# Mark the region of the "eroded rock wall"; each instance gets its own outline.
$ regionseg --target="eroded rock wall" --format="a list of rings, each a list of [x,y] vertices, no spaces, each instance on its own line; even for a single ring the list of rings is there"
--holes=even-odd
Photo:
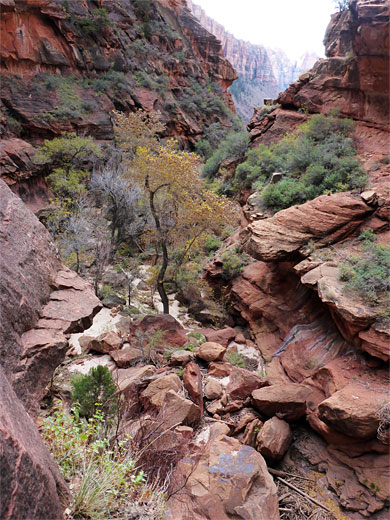
[[[310,53],[305,54],[299,61],[293,61],[280,49],[274,49],[260,45],[256,45],[246,41],[238,39],[230,33],[220,24],[208,16],[204,10],[190,0],[188,0],[189,6],[202,25],[221,42],[224,55],[234,67],[238,74],[238,78],[230,89],[237,109],[246,122],[251,118],[255,106],[263,105],[265,98],[274,99],[294,81],[298,78],[301,73],[309,70],[319,57]]]
[[[353,0],[349,9],[333,15],[325,36],[326,58],[318,61],[310,71],[304,74],[284,92],[280,94],[277,101],[281,106],[264,118],[256,110],[248,126],[253,143],[264,142],[281,138],[291,125],[287,118],[305,119],[305,114],[326,113],[333,109],[339,110],[341,117],[350,117],[356,121],[356,141],[361,152],[370,151],[388,153],[389,123],[389,4],[385,0]],[[302,113],[295,116],[297,111]]]
[[[1,0],[1,61],[0,134],[2,140],[0,155],[0,172],[10,186],[23,179],[29,190],[28,177],[37,173],[32,161],[35,145],[40,144],[44,138],[52,138],[65,132],[75,131],[106,142],[113,138],[111,111],[115,109],[126,112],[141,108],[145,110],[160,110],[167,127],[166,135],[177,137],[186,148],[191,148],[211,123],[217,123],[228,129],[231,125],[229,108],[234,111],[234,105],[227,89],[236,77],[234,69],[223,55],[220,42],[202,27],[186,6],[186,1],[171,2],[160,0],[151,0],[148,5],[130,0],[102,2],[90,0],[84,2],[55,0]]]

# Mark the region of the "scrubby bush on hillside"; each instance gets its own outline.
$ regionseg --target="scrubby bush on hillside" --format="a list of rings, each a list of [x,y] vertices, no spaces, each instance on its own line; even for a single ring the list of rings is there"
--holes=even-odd
[[[165,504],[165,490],[156,483],[147,483],[145,473],[137,467],[137,453],[131,449],[130,439],[124,436],[119,441],[114,432],[108,432],[104,414],[99,410],[87,421],[81,419],[77,407],[73,408],[69,414],[62,403],[58,402],[50,415],[42,420],[41,433],[62,475],[70,485],[70,494],[66,504],[67,518],[97,520],[111,518],[142,518],[146,520],[163,520]]]
[[[341,280],[346,282],[346,287],[355,290],[364,298],[374,305],[378,305],[384,308],[385,314],[389,315],[390,311],[390,246],[376,243],[375,237],[372,230],[365,230],[360,236],[361,242],[360,253],[350,256],[346,261],[342,263],[340,270],[340,276]]]
[[[249,151],[246,156],[246,160],[236,168],[235,179],[238,186],[255,189],[260,189],[265,186],[273,172],[282,172],[286,175],[282,181],[276,184],[267,184],[262,193],[264,205],[275,211],[310,200],[324,193],[362,189],[366,184],[366,175],[361,169],[356,154],[356,149],[352,140],[349,136],[352,129],[352,121],[347,119],[340,119],[334,116],[314,115],[311,120],[301,125],[295,134],[288,134],[278,143],[267,146],[261,145],[257,148]]]
[[[249,138],[247,132],[242,131],[240,132],[232,132],[223,140],[217,149],[206,162],[202,171],[202,176],[210,178],[216,175],[222,162],[228,159],[240,160],[244,155],[249,145]]]
[[[236,248],[226,250],[221,256],[221,259],[223,263],[222,270],[222,276],[226,281],[230,281],[239,275],[243,271],[244,267],[249,263],[249,258],[247,254],[243,254],[241,250]]]

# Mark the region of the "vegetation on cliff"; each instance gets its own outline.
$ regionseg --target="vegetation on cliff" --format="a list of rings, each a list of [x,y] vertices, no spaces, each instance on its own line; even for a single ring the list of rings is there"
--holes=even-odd
[[[390,317],[390,245],[377,243],[377,240],[372,230],[368,229],[361,233],[360,238],[361,244],[359,253],[352,255],[342,263],[340,271],[340,277],[342,281],[346,282],[345,287],[356,292],[366,301],[370,302],[370,304],[378,307],[381,315],[385,317]]]
[[[262,144],[246,153],[246,159],[236,168],[234,178],[229,180],[230,189],[236,190],[245,188],[261,192],[262,203],[265,208],[275,211],[306,202],[322,194],[361,189],[366,185],[366,175],[361,169],[353,141],[349,136],[352,130],[353,125],[351,120],[338,118],[331,114],[327,115],[317,114],[299,127],[295,133],[289,133],[279,142],[267,146]],[[223,152],[224,143],[207,162],[204,169],[205,174],[215,174],[219,167],[211,168]],[[269,182],[274,171],[284,174],[278,183]]]

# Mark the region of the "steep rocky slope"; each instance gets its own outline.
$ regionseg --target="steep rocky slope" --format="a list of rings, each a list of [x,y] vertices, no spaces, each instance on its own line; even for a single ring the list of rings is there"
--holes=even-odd
[[[356,121],[356,134],[355,139],[359,152],[380,153],[384,154],[388,152],[389,110],[389,56],[388,52],[389,24],[389,8],[387,3],[381,0],[353,1],[350,9],[333,15],[325,36],[326,59],[318,61],[312,69],[302,76],[278,97],[279,107],[263,118],[259,111],[255,111],[254,115],[248,126],[253,143],[260,142],[270,142],[281,137],[286,132],[305,120],[305,115],[313,113],[325,113],[332,109],[337,109],[342,117],[350,117]]]
[[[237,39],[231,34],[219,23],[207,16],[204,10],[189,0],[189,6],[202,25],[222,43],[222,49],[225,56],[234,67],[238,74],[238,78],[230,89],[238,112],[247,121],[251,118],[254,107],[263,105],[265,98],[275,99],[279,93],[284,90],[304,72],[310,69],[318,57],[308,53],[298,62],[294,62],[288,58],[284,51],[280,49],[273,49],[260,45],[254,45],[249,42]]]
[[[270,396],[252,395],[261,406],[282,418],[287,406],[287,386],[292,383],[306,386],[306,420],[325,443],[314,436],[297,450],[316,468],[325,473],[327,487],[335,492],[347,519],[387,518],[390,486],[388,471],[389,393],[390,321],[387,307],[348,288],[341,275],[341,265],[350,259],[363,254],[360,236],[363,231],[372,230],[376,244],[389,244],[390,197],[389,138],[389,65],[388,44],[389,4],[382,0],[354,0],[349,10],[334,15],[326,33],[327,59],[317,63],[313,69],[278,97],[280,106],[260,121],[257,112],[249,125],[253,146],[274,142],[316,113],[325,113],[336,106],[342,115],[355,119],[356,128],[354,138],[368,172],[369,189],[361,194],[342,193],[323,195],[307,203],[280,211],[270,218],[251,212],[249,204],[243,209],[247,219],[235,243],[254,259],[232,283],[229,292],[233,315],[248,324],[254,341],[267,362],[266,373],[273,390]],[[217,256],[207,271],[207,277],[214,286],[222,285],[223,260]]]
[[[80,331],[89,326],[101,305],[89,285],[61,264],[49,234],[38,220],[0,178],[0,247],[2,252],[0,262],[0,440],[2,455],[0,459],[1,487],[1,518],[31,518],[42,519],[63,517],[59,496],[66,496],[66,486],[41,439],[34,423],[27,413],[26,408],[34,415],[55,369],[64,360],[69,332]]]
[[[185,1],[151,0],[147,3],[128,0],[97,1],[53,0],[2,0],[1,35],[1,124],[0,163],[2,175],[10,185],[29,177],[36,171],[32,161],[35,145],[48,138],[70,131],[91,135],[102,142],[113,138],[111,114],[112,110],[133,111],[138,108],[160,110],[167,125],[167,135],[178,137],[186,147],[192,147],[212,123],[226,129],[231,126],[231,111],[234,107],[227,89],[236,76],[234,69],[223,56],[220,42],[203,28],[187,9]],[[43,187],[39,180],[31,180],[28,185],[19,182],[20,195],[27,191],[38,193]]]

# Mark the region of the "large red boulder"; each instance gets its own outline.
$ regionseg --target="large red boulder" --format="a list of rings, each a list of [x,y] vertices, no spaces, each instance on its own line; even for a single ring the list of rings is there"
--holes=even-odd
[[[312,390],[306,386],[293,383],[289,384],[277,384],[259,389],[252,392],[252,398],[254,406],[260,413],[270,417],[275,415],[279,418],[288,421],[295,421],[305,416],[306,412],[306,402]]]
[[[234,366],[231,371],[229,377],[229,381],[226,388],[226,392],[230,399],[244,399],[250,396],[253,391],[255,390],[269,385],[268,381],[264,378],[251,371]]]
[[[167,520],[223,520],[232,518],[254,520],[279,520],[279,514],[276,487],[268,471],[263,457],[251,447],[242,445],[237,439],[221,435],[213,439],[200,454],[200,461],[187,457],[180,462],[173,477],[178,482],[179,490],[168,502]]]
[[[283,458],[289,447],[292,440],[292,435],[290,427],[288,423],[275,417],[273,417],[265,422],[257,436],[257,449],[265,458],[269,462],[273,462],[278,461]]]
[[[40,436],[36,427],[10,385],[0,366],[0,487],[1,491],[0,510],[0,517],[4,520],[26,519],[43,520],[51,519],[60,520],[63,516],[59,494],[68,495],[67,487]]]
[[[178,347],[183,347],[188,341],[184,327],[172,316],[167,314],[161,314],[157,315],[147,315],[134,327],[132,332],[139,331],[152,335],[158,331],[162,331],[164,342],[170,345]]]

